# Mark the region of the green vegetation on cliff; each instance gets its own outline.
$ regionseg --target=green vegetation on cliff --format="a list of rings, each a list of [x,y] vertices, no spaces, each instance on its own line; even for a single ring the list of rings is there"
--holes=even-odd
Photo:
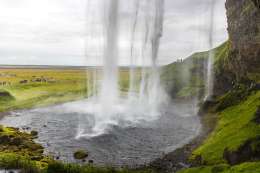
[[[195,53],[186,59],[182,60],[178,60],[178,61],[163,67],[162,69],[161,76],[162,83],[164,84],[167,91],[172,97],[183,98],[190,98],[195,96],[202,97],[204,92],[205,84],[205,79],[207,72],[207,63],[210,51]],[[222,65],[227,59],[230,45],[229,40],[212,50],[215,56],[214,64],[218,70],[220,73]]]
[[[192,159],[201,158],[200,162],[203,164],[210,165],[225,163],[228,161],[224,157],[225,151],[237,151],[243,145],[248,141],[252,141],[259,140],[260,134],[260,126],[254,120],[258,109],[260,105],[260,92],[252,94],[243,101],[236,105],[227,108],[219,113],[218,117],[219,117],[218,123],[216,128],[206,141],[196,150],[193,153]]]

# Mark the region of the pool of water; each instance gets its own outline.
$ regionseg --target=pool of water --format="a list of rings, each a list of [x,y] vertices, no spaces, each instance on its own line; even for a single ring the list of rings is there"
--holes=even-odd
[[[160,111],[160,116],[155,118],[140,120],[134,123],[127,120],[123,122],[109,125],[106,129],[106,132],[97,136],[76,138],[80,124],[86,124],[87,127],[92,124],[90,116],[84,110],[84,106],[89,100],[83,100],[59,105],[42,108],[12,112],[0,120],[0,124],[8,126],[17,127],[23,129],[35,130],[39,132],[39,136],[37,142],[41,143],[45,148],[45,153],[60,157],[63,161],[70,162],[82,162],[74,160],[73,153],[79,149],[86,149],[89,153],[87,160],[93,160],[95,164],[99,165],[122,166],[136,166],[145,164],[159,157],[168,152],[170,152],[191,140],[199,133],[200,127],[200,122],[199,118],[196,114],[196,110],[194,104],[190,103],[173,103],[163,106]]]

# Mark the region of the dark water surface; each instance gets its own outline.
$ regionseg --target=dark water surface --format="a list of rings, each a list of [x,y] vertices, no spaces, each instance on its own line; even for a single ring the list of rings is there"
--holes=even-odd
[[[60,156],[61,159],[68,162],[80,162],[73,159],[73,153],[79,149],[84,149],[88,151],[89,155],[88,159],[94,160],[94,163],[101,165],[123,166],[128,165],[129,167],[147,163],[161,156],[165,153],[170,152],[186,143],[198,134],[200,127],[200,122],[198,117],[194,112],[194,104],[173,103],[164,107],[161,113],[162,115],[155,120],[149,121],[128,126],[111,126],[107,132],[103,135],[91,138],[83,138],[76,140],[75,137],[77,133],[79,121],[79,117],[84,116],[84,112],[76,109],[70,109],[71,105],[83,104],[81,103],[85,101],[79,101],[60,105],[23,111],[13,112],[3,118],[0,123],[4,125],[21,128],[28,127],[39,132],[39,138],[36,140],[43,145],[47,154],[51,154],[55,156]]]

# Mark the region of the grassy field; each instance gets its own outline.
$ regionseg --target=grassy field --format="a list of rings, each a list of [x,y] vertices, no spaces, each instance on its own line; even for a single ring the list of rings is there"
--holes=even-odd
[[[36,105],[39,106],[43,106],[53,104],[80,99],[86,97],[87,93],[86,80],[86,71],[83,70],[71,69],[13,69],[0,69],[0,87],[1,91],[6,91],[10,93],[14,98],[13,100],[7,101],[2,102],[0,106],[0,111],[2,112],[14,109],[30,108]]]
[[[91,68],[87,70],[79,68],[62,68],[56,68],[58,69],[50,68],[0,68],[0,112],[4,112],[16,109],[22,109],[31,108],[35,106],[45,106],[71,101],[82,99],[87,97],[92,91],[87,89],[92,87],[87,87],[88,83],[88,76],[90,81],[90,84],[92,84],[93,76],[94,73],[97,73],[97,78],[100,79],[101,74],[100,70],[98,70]],[[129,68],[121,68],[119,72],[119,87],[121,91],[127,91],[129,87]],[[141,69],[136,69],[135,73],[136,79],[136,83],[139,83],[141,76]],[[8,98],[2,94],[8,92],[12,96]]]

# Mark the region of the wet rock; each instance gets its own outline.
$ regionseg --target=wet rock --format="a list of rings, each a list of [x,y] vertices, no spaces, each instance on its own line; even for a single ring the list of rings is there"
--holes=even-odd
[[[258,124],[260,124],[260,108],[259,106],[255,114],[254,122]]]
[[[206,100],[206,102],[205,100],[201,106],[200,105],[199,115],[203,114],[203,113],[208,111],[209,109],[210,108],[215,105],[217,104],[217,102],[213,100]]]
[[[230,165],[234,165],[239,164],[243,162],[249,161],[258,160],[260,159],[260,153],[259,149],[260,139],[255,139],[253,140],[249,140],[247,141],[242,145],[235,151],[231,151],[227,148],[224,150],[223,157]]]
[[[2,135],[4,136],[0,136],[0,144],[6,144],[10,143],[11,139],[10,136],[6,135]]]
[[[28,131],[32,128],[25,126],[21,128],[23,129],[21,130],[25,130],[23,131],[27,130]]]
[[[74,156],[75,159],[80,160],[84,159],[88,157],[88,153],[84,150],[79,150],[75,152],[73,156]]]
[[[19,137],[16,137],[12,139],[10,143],[13,145],[14,145],[18,146],[22,144],[23,140],[23,139]]]
[[[221,67],[215,77],[214,88],[218,88],[221,95],[228,91],[225,87],[226,84],[235,81],[235,83],[247,83],[246,81],[250,78],[249,74],[259,74],[260,64],[259,58],[260,56],[260,45],[259,41],[260,27],[259,23],[260,15],[260,5],[259,0],[226,0],[227,17],[228,21],[229,44],[228,57],[223,62]]]
[[[203,160],[201,155],[197,155],[192,162],[192,165],[201,165],[202,164],[202,160]]]
[[[33,137],[37,137],[38,136],[38,132],[33,130],[32,132],[31,130],[31,134]]]
[[[89,160],[88,162],[89,164],[93,164],[95,162],[93,160]]]
[[[33,156],[32,155],[31,160],[38,161],[39,161],[44,157],[40,156]]]
[[[252,0],[257,8],[260,8],[260,0]]]

